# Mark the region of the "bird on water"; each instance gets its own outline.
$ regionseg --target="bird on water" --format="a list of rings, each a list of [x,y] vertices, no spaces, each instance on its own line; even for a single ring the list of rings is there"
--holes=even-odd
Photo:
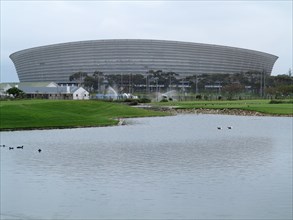
[[[42,150],[40,149],[38,149],[39,154]]]

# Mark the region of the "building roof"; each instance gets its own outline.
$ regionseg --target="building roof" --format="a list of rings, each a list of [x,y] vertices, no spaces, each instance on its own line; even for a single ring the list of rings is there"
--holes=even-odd
[[[27,87],[57,87],[58,85],[54,82],[10,82],[6,83],[0,83],[0,88],[6,88],[7,86],[14,87],[22,87],[20,86]]]
[[[23,86],[19,86],[19,89],[28,94],[73,94],[77,89],[78,91],[79,87],[33,87]]]

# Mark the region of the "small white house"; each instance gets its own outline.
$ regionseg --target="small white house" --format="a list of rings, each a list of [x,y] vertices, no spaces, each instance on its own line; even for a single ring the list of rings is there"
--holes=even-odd
[[[77,89],[72,91],[73,93],[73,99],[76,100],[88,100],[89,98],[89,92],[84,89],[85,88],[80,87],[78,88]]]

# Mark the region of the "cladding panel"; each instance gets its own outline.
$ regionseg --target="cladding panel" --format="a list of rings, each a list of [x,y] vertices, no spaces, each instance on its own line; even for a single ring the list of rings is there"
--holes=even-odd
[[[270,75],[274,64],[278,57],[273,55],[257,51],[224,46],[194,43],[173,41],[155,40],[96,40],[94,41],[87,41],[66,43],[32,48],[16,52],[10,55],[15,67],[21,82],[45,81],[67,82],[72,74],[79,71],[83,71],[91,74],[98,69],[106,74],[144,74],[150,69],[176,72],[183,77],[190,75],[201,74],[206,73],[210,74],[223,73],[237,73],[251,71],[264,71]]]

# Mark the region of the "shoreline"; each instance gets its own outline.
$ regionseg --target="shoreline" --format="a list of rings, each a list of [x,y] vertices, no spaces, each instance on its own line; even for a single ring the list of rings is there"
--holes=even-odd
[[[148,109],[170,113],[171,115],[184,114],[206,114],[225,115],[248,116],[261,116],[280,117],[293,117],[293,114],[273,114],[263,113],[255,111],[239,109],[231,109],[227,108],[221,109],[198,108],[193,108],[189,109],[185,108],[179,108],[175,106],[171,107],[157,107],[149,106],[145,109]]]
[[[219,109],[197,108],[188,109],[180,108],[175,107],[177,106],[170,107],[139,106],[140,108],[157,111],[165,112],[170,114],[170,116],[175,116],[179,114],[206,114],[223,115],[246,116],[257,116],[278,117],[293,117],[293,115],[269,114],[254,111],[239,109]],[[65,126],[49,127],[31,127],[15,128],[1,129],[0,132],[26,131],[39,130],[65,129],[87,128],[100,127],[123,126],[128,124],[125,122],[125,118],[121,117],[114,120],[117,120],[117,124],[111,125],[88,126],[75,126],[69,127]],[[158,117],[156,116],[148,116],[151,117]]]

